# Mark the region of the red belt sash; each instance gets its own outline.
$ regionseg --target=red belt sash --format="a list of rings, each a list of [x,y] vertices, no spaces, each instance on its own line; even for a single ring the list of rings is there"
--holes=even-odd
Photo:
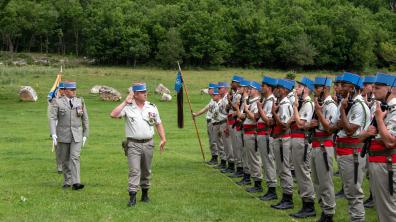
[[[358,138],[344,137],[342,138],[337,138],[336,141],[337,146],[336,151],[337,155],[341,156],[354,154],[353,153],[353,149],[357,149],[358,153],[360,153],[362,149],[362,145],[360,140]],[[354,148],[355,146],[359,146],[358,148]],[[340,143],[344,144],[340,146],[339,143]]]
[[[387,152],[393,151],[393,153],[395,153],[395,151],[396,147],[390,148],[390,149],[385,147],[383,143],[382,143],[377,140],[372,140],[369,149],[369,157],[368,158],[369,162],[386,163],[387,163],[387,156],[385,155],[385,151],[389,151]],[[378,152],[379,151],[384,151],[383,155],[370,155],[372,153]],[[392,154],[391,155],[392,159],[392,163],[396,163],[396,154]]]
[[[322,142],[324,147],[334,147],[334,144],[332,138],[331,138],[333,134],[331,134],[323,132],[315,132],[313,136],[312,144],[312,148],[320,148]]]

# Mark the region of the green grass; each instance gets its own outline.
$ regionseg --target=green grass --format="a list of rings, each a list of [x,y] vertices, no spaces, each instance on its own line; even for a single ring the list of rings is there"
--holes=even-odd
[[[47,104],[46,97],[58,70],[54,68],[33,66],[23,67],[0,66],[0,221],[265,221],[295,221],[287,215],[296,211],[302,206],[296,190],[294,196],[295,210],[276,211],[269,207],[273,202],[266,203],[254,198],[237,185],[230,179],[203,163],[187,104],[185,104],[185,129],[178,129],[176,121],[176,102],[163,103],[159,101],[159,96],[153,93],[155,85],[162,83],[172,90],[176,72],[153,69],[135,69],[108,67],[84,67],[64,70],[64,78],[78,81],[78,94],[84,97],[87,104],[90,121],[90,135],[86,146],[81,152],[81,179],[86,185],[85,189],[77,192],[61,189],[63,177],[56,173],[54,155],[51,151],[47,117]],[[125,97],[127,88],[135,81],[146,81],[150,90],[149,100],[157,105],[166,130],[167,140],[166,151],[161,156],[156,146],[152,169],[151,203],[147,204],[140,203],[134,208],[128,208],[126,204],[128,200],[127,187],[127,162],[120,145],[123,135],[123,121],[111,119],[108,114],[119,102],[102,102],[98,96],[89,94],[89,90],[93,85],[102,84],[117,88]],[[199,90],[207,85],[209,81],[229,80],[233,73],[239,73],[247,78],[259,81],[263,73],[278,77],[283,76],[286,72],[261,70],[226,69],[218,71],[185,71],[184,75],[190,93],[193,109],[197,110],[207,104],[208,95],[200,95]],[[38,91],[39,101],[35,103],[19,101],[17,93],[20,85],[31,85]],[[336,221],[348,221],[347,206],[346,200],[337,200]],[[203,117],[197,120],[206,156],[209,159],[205,122]],[[375,210],[367,210],[367,221],[376,221]],[[334,177],[337,191],[340,187],[340,177]],[[367,192],[367,180],[363,186]],[[300,221],[315,221],[316,218]],[[22,201],[20,197],[25,197],[27,201]],[[315,72],[308,75],[314,78]],[[320,209],[316,206],[319,218]]]

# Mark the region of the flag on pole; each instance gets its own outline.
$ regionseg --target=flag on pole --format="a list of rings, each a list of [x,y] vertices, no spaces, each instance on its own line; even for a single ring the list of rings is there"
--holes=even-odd
[[[184,126],[183,107],[183,81],[182,76],[180,70],[179,70],[176,77],[174,89],[177,93],[177,110],[178,126],[179,128],[183,128]]]
[[[61,83],[62,79],[62,66],[61,69],[59,73],[58,73],[55,81],[52,87],[51,88],[49,93],[47,97],[48,101],[51,102],[53,98],[58,96],[59,92],[59,84]]]

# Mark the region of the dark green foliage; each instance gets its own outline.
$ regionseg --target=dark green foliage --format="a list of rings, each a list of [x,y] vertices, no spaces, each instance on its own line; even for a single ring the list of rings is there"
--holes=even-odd
[[[81,55],[95,58],[99,64],[158,64],[166,68],[175,67],[176,61],[183,61],[183,65],[198,66],[215,66],[274,67],[301,69],[365,70],[370,67],[395,67],[396,29],[396,1],[392,0],[223,0],[108,0],[14,0],[10,1],[2,0],[0,4],[0,32],[2,39],[0,50],[16,52],[26,51]]]

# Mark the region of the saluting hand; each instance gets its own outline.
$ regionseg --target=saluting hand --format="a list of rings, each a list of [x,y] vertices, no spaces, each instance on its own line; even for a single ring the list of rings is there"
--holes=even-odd
[[[377,101],[376,106],[375,116],[377,120],[379,119],[383,120],[381,119],[384,119],[387,113],[387,110],[383,111],[382,112],[381,106],[379,101]]]
[[[348,106],[348,99],[344,99],[343,101],[342,99],[341,106],[340,108],[345,110]],[[346,98],[349,98],[349,92],[347,96]]]
[[[133,99],[134,93],[132,92],[131,91],[127,97],[126,96],[125,103],[130,104],[133,102],[134,98]]]

